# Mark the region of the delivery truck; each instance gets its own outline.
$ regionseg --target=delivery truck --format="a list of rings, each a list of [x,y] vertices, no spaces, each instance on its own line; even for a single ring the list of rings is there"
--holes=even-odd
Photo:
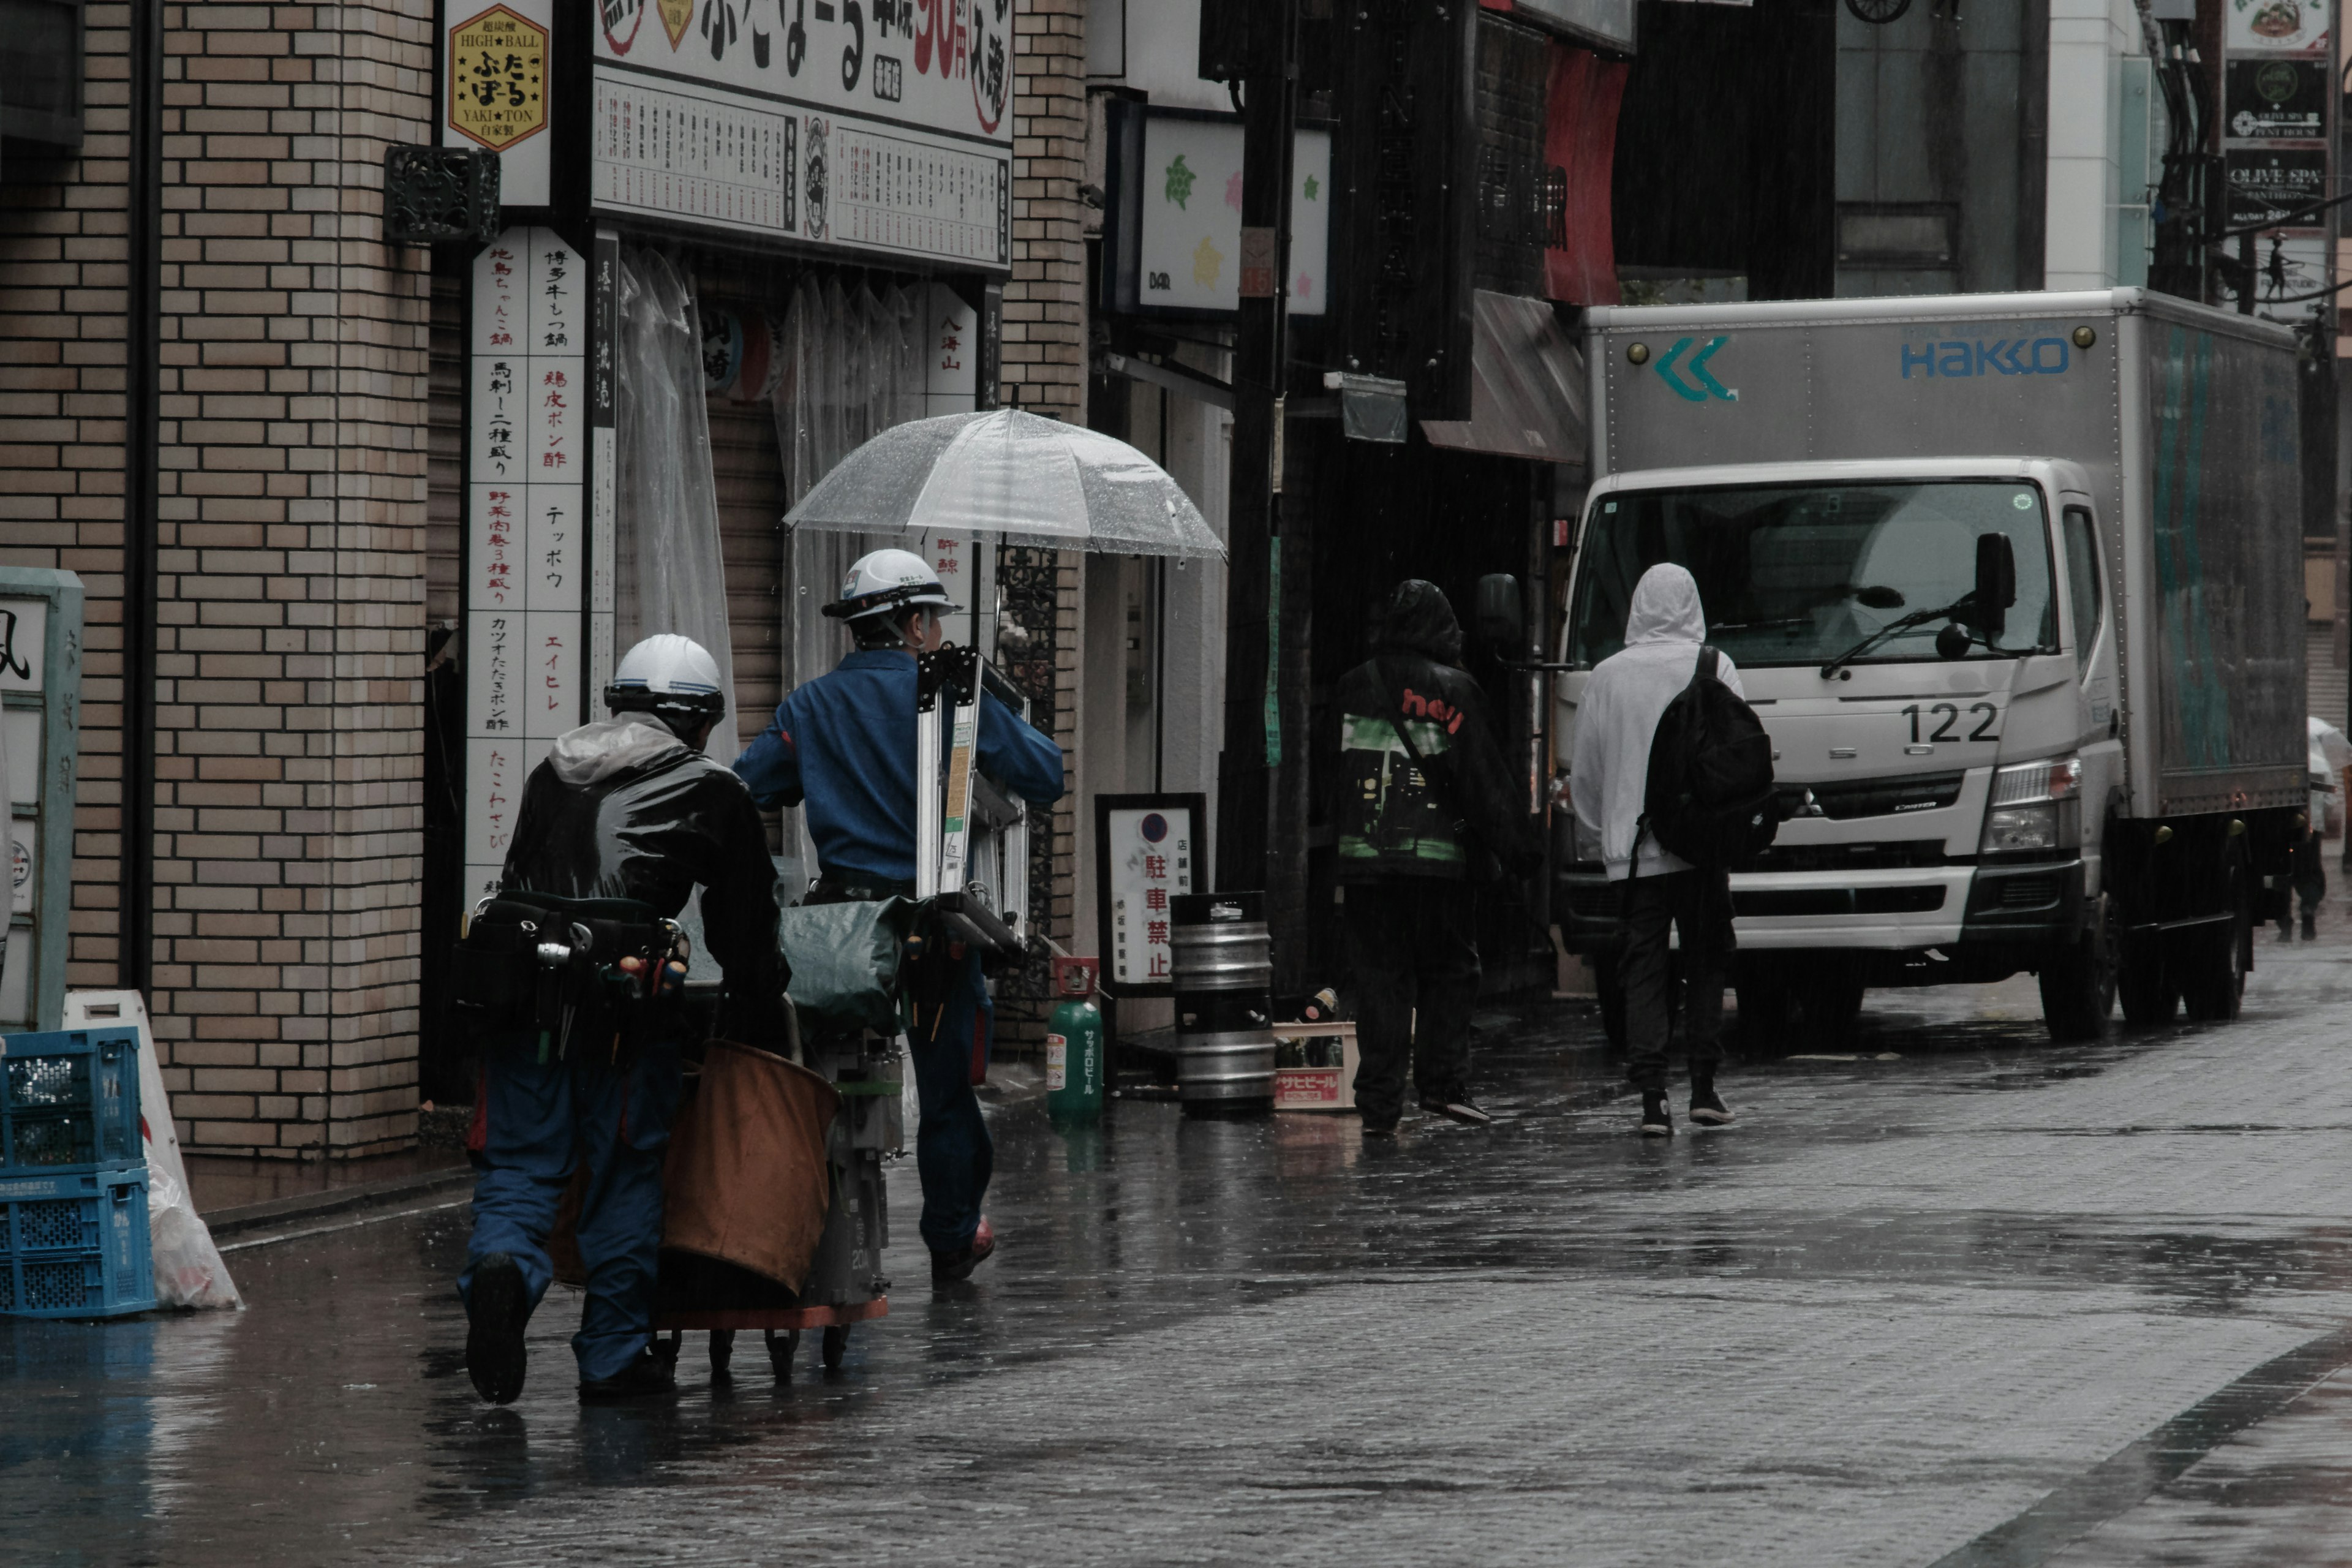
[[[1565,773],[1588,672],[1621,647],[1633,584],[1652,564],[1675,561],[1696,574],[1713,642],[1733,659],[1771,741],[1784,823],[1757,865],[1732,875],[1739,1026],[1752,1037],[1832,1040],[1850,1030],[1867,988],[2037,977],[2049,1031],[2060,1040],[2095,1037],[2117,1001],[2132,1023],[2234,1017],[2252,957],[2252,928],[2280,909],[2307,787],[2297,342],[2289,329],[2135,289],[2098,291],[1592,310],[1587,322],[1594,479],[1575,535],[1553,684],[1555,761]],[[1619,896],[1565,805],[1555,812],[1553,910],[1566,945],[1592,962],[1612,1028],[1622,1015],[1612,974]]]

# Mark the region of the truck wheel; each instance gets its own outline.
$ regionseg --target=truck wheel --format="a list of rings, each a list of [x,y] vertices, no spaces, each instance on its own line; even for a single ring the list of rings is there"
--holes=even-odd
[[[1601,1016],[1606,1040],[1613,1048],[1623,1050],[1626,1043],[1626,1019],[1625,994],[1616,953],[1595,954],[1591,961]]]
[[[2182,984],[2182,997],[2189,1019],[2222,1023],[2235,1019],[2240,1012],[2251,947],[2251,907],[2244,894],[2244,879],[2233,866],[2231,879],[2232,912],[2228,923],[2196,930],[2189,973]]]
[[[2055,951],[2043,964],[2039,979],[2046,1026],[2053,1041],[2064,1043],[2098,1039],[2113,1009],[2118,989],[2117,927],[2110,918],[2110,900],[2103,894],[2095,911],[2092,927],[2072,946]]]
[[[2125,941],[2121,945],[2122,965],[2117,977],[2117,994],[2126,1021],[2136,1027],[2148,1027],[2165,1025],[2172,1019],[2179,1000],[2179,989],[2160,934],[2152,932]]]
[[[1741,975],[1736,984],[1738,1005],[1738,1036],[1743,1047],[1759,1056],[1786,1050],[1790,1032],[1792,994],[1785,978],[1751,972]]]
[[[1851,966],[1832,960],[1800,978],[1793,988],[1798,1007],[1803,1017],[1802,1028],[1810,1041],[1823,1045],[1846,1043],[1853,1037],[1865,992],[1865,983],[1861,973]]]

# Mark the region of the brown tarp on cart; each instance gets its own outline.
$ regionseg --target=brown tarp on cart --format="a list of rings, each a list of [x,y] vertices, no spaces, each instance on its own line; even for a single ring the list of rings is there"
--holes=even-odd
[[[825,1223],[832,1191],[825,1150],[840,1096],[823,1079],[779,1056],[730,1042],[713,1040],[677,1115],[665,1164],[665,1252],[686,1252],[728,1263],[796,1292],[804,1281]],[[585,1283],[573,1236],[585,1168],[582,1166],[564,1197],[548,1246],[557,1279],[572,1285]]]

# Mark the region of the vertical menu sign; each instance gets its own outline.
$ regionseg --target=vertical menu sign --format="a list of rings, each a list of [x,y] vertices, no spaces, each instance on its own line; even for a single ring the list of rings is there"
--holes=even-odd
[[[79,742],[82,587],[70,571],[0,565],[0,784],[5,784],[8,904],[0,918],[0,1034],[62,1027]]]
[[[586,631],[591,414],[586,356],[591,291],[590,263],[551,228],[516,227],[508,230],[474,262],[470,354],[465,657],[467,676],[466,862],[472,898],[498,887],[525,780],[555,738],[584,720],[583,646]]]
[[[2330,5],[2327,0],[2224,0],[2222,153],[2227,194],[2227,227],[2237,231],[2262,226],[2253,241],[2253,300],[2257,313],[2279,321],[2308,321],[2327,311],[2329,216],[2311,209],[2329,195]],[[2235,301],[2242,285],[2225,275],[2224,298]],[[2234,238],[2223,247],[2233,258],[2240,251]]]

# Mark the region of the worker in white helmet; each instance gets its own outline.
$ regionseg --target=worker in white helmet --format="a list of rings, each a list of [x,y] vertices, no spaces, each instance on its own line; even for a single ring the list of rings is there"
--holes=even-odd
[[[721,1030],[736,1039],[782,1038],[784,1027],[773,870],[763,825],[742,781],[702,751],[725,703],[710,654],[684,636],[647,637],[627,652],[604,696],[613,716],[561,735],[524,784],[499,892],[477,910],[457,954],[457,1002],[479,1027],[484,1070],[468,1144],[477,1173],[471,1238],[459,1288],[468,1310],[467,1371],[483,1397],[505,1405],[520,1394],[525,1368],[523,1325],[552,1279],[546,1242],[576,1164],[588,1168],[575,1234],[588,1280],[581,1330],[572,1342],[583,1400],[667,1394],[674,1385],[668,1363],[649,1351],[669,1123],[680,1100],[683,1020],[676,995],[686,973],[671,920],[700,884],[707,945],[726,973]]]
[[[913,896],[915,889],[917,659],[943,643],[940,612],[954,605],[937,575],[919,556],[891,548],[861,557],[845,575],[839,602],[824,605],[824,615],[846,620],[856,645],[835,671],[796,688],[734,766],[761,807],[802,805],[821,867],[812,901]],[[992,1166],[992,1147],[972,1089],[987,1058],[993,1016],[976,952],[956,956],[956,977],[943,1008],[908,1037],[921,1108],[917,1155],[925,1199],[919,1231],[931,1253],[935,1284],[963,1279],[992,1250],[995,1237],[981,1209]],[[979,724],[980,768],[1029,803],[1048,804],[1064,793],[1064,759],[1055,742],[984,692]]]

